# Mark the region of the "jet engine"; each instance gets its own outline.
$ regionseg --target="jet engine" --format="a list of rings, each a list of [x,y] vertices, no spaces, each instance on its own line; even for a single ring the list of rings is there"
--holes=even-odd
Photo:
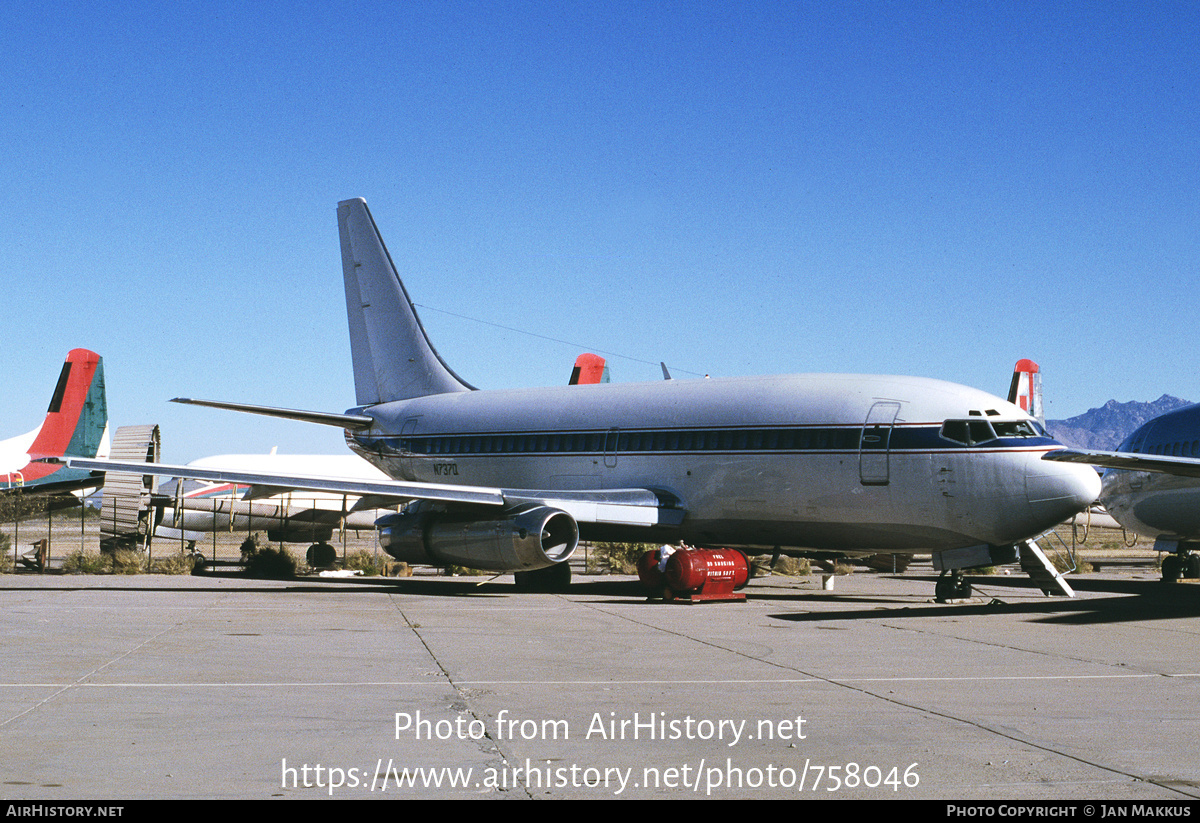
[[[530,503],[502,511],[495,518],[481,519],[472,513],[423,509],[418,505],[405,511],[380,518],[376,523],[381,546],[398,560],[410,563],[438,565],[460,565],[492,571],[529,571],[549,567],[568,559],[578,545],[579,532],[577,522],[566,512],[546,506]]]

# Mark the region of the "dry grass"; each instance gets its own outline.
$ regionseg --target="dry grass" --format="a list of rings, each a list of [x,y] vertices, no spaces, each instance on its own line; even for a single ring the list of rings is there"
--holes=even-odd
[[[178,553],[156,558],[150,563],[148,573],[168,575],[190,575],[194,569],[195,561],[194,555]]]
[[[366,576],[376,576],[382,573],[385,560],[391,558],[384,556],[377,558],[372,554],[364,550],[347,553],[344,564],[344,569],[361,571]]]
[[[262,546],[253,551],[244,552],[245,562],[245,574],[249,577],[261,579],[293,579],[296,575],[297,565],[294,557],[284,548],[275,548],[268,546]]]
[[[637,562],[646,552],[658,550],[658,544],[612,542],[614,543],[595,543],[589,559],[588,573],[611,574],[637,574]]]

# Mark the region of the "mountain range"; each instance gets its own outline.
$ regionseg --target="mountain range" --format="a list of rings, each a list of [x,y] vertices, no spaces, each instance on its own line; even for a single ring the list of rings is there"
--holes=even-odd
[[[1052,436],[1068,447],[1112,451],[1130,434],[1147,421],[1166,412],[1191,404],[1185,400],[1165,394],[1153,402],[1132,401],[1121,403],[1111,399],[1101,407],[1090,409],[1083,414],[1063,420],[1046,420],[1046,428]]]

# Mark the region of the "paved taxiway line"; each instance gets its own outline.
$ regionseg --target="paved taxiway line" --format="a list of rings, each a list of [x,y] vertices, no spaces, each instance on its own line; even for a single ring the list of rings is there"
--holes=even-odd
[[[456,685],[464,687],[529,685],[542,686],[654,685],[778,685],[813,683],[847,684],[866,683],[979,683],[993,681],[1062,681],[1089,680],[1130,680],[1160,678],[1200,678],[1198,673],[1174,674],[1147,674],[1142,674],[964,677],[890,677],[830,679],[814,677],[801,678],[723,679],[685,680],[665,679],[612,680],[499,680],[453,681]],[[341,688],[419,686],[436,686],[441,684],[416,681],[355,681],[321,682],[297,681],[291,682],[239,681],[222,683],[200,682],[90,683],[0,683],[0,688],[11,687],[114,689],[166,689],[199,687],[208,688]]]

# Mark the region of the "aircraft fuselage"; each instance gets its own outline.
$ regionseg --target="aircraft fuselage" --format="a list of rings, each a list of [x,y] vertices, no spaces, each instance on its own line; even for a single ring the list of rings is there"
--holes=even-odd
[[[1140,471],[1113,468],[1105,471],[1102,481],[1100,499],[1110,514],[1126,529],[1147,536],[1187,541],[1200,541],[1200,479],[1158,472]],[[1192,405],[1160,416],[1146,423],[1127,438],[1118,448],[1118,452],[1152,456],[1200,458],[1200,405]]]
[[[618,540],[681,539],[696,545],[803,548],[842,551],[938,551],[980,544],[1007,545],[1039,534],[1095,500],[1098,482],[1090,468],[1040,461],[1042,453],[1061,447],[1016,406],[972,388],[926,378],[821,374],[443,393],[355,409],[377,420],[370,430],[346,433],[351,448],[394,478],[435,483],[563,490],[649,488],[678,500],[686,515],[678,526],[633,529],[609,524],[580,524],[584,538]]]

